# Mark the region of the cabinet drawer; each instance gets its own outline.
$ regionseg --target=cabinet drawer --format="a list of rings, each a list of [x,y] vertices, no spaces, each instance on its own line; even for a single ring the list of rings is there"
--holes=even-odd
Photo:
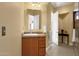
[[[41,44],[45,43],[45,39],[39,39],[38,43]]]
[[[39,41],[45,41],[45,37],[41,37],[40,36]]]
[[[38,42],[38,44],[45,44],[47,42],[43,41],[39,41],[41,42]]]
[[[39,48],[39,56],[43,56],[47,53],[46,52],[45,48]]]
[[[42,44],[38,44],[38,46],[39,48],[44,47],[47,45],[44,43]]]
[[[46,43],[44,39],[43,41],[39,41],[38,44],[39,47],[45,47]]]

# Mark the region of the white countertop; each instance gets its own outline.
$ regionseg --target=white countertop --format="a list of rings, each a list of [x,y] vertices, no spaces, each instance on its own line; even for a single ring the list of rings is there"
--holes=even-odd
[[[34,33],[29,33],[27,34],[23,34],[23,37],[30,36],[45,36],[45,34],[44,33],[40,34]]]

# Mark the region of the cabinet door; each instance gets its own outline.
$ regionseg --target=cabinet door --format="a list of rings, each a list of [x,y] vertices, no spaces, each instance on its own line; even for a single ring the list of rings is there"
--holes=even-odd
[[[25,56],[30,56],[31,50],[30,52],[31,48],[30,46],[31,46],[30,42],[31,44],[31,39],[29,38],[25,38],[23,39],[22,40],[22,55]]]
[[[25,56],[37,56],[38,54],[38,39],[35,37],[28,37],[24,39],[22,39],[22,55]]]
[[[31,50],[30,51],[32,56],[38,56],[38,40],[39,39],[35,38],[31,40]]]
[[[45,56],[46,55],[46,51],[45,48],[41,47],[43,48],[39,47],[39,53],[38,51],[40,57],[41,56]]]

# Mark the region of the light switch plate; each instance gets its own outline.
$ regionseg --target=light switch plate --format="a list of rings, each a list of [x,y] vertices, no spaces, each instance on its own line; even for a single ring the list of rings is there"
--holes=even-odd
[[[4,26],[2,26],[2,36],[5,36],[6,34],[6,27]]]

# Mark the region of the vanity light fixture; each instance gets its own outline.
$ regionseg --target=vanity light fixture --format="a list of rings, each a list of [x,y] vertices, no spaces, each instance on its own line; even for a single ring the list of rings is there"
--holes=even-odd
[[[40,3],[38,2],[34,2],[33,1],[32,6],[36,6],[40,7]]]

